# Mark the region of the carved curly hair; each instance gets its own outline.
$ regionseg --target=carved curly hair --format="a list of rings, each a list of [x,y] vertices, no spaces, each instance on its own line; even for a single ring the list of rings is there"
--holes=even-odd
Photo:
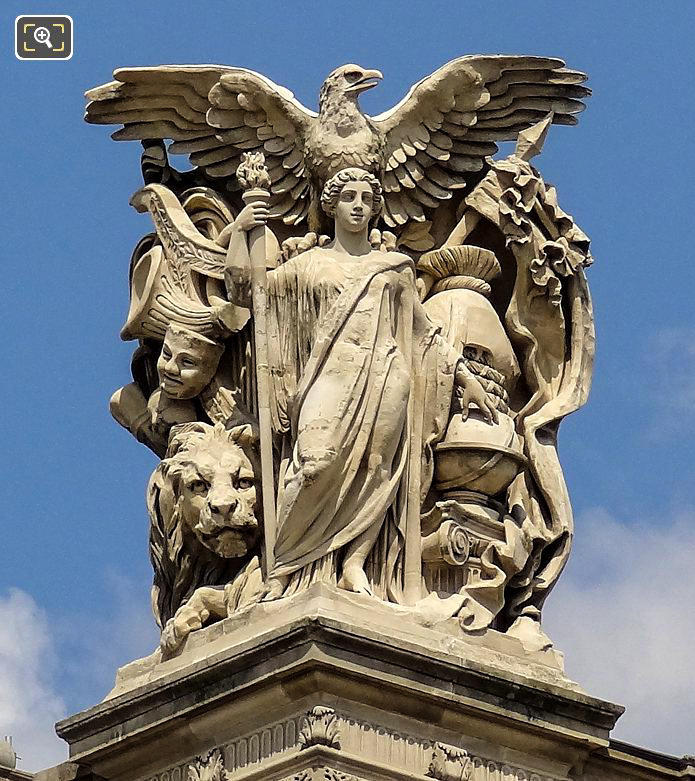
[[[326,214],[333,216],[341,193],[346,184],[350,182],[366,182],[370,185],[374,197],[373,206],[373,218],[380,213],[383,206],[383,193],[380,181],[371,173],[363,169],[355,167],[349,167],[341,170],[327,181],[322,191],[321,198],[321,206]]]

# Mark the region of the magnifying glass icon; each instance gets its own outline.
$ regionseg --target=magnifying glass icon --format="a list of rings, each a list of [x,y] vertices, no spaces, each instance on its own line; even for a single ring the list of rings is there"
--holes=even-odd
[[[37,43],[41,43],[47,46],[47,48],[52,49],[52,45],[50,41],[50,32],[46,27],[40,26],[34,30],[33,37]]]

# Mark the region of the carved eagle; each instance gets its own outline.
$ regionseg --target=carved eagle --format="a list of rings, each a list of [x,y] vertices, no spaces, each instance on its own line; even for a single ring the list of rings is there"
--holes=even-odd
[[[426,219],[426,213],[466,184],[466,178],[484,167],[486,157],[497,152],[497,141],[516,140],[518,133],[552,112],[555,124],[575,124],[590,90],[582,85],[587,75],[564,67],[563,60],[545,57],[472,55],[455,59],[414,85],[395,107],[373,118],[364,114],[358,105],[359,94],[376,85],[382,73],[351,64],[335,69],[320,87],[318,115],[298,102],[290,91],[255,72],[241,68],[212,65],[175,65],[116,69],[114,81],[87,91],[86,122],[124,125],[112,135],[115,140],[171,139],[170,154],[189,154],[190,162],[210,177],[224,178],[230,188],[243,151],[263,151],[272,181],[271,217],[295,225],[317,208],[320,191],[327,178],[343,167],[356,165],[370,170],[382,179],[385,199],[384,222],[391,227]]]

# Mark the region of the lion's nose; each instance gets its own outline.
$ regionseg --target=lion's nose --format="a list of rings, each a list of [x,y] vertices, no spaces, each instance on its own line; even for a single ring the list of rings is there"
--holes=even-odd
[[[209,508],[212,515],[217,515],[225,517],[236,508],[237,503],[237,499],[211,499],[209,502]]]

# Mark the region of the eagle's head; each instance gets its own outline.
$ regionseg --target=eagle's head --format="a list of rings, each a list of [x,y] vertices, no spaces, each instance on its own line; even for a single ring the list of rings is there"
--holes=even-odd
[[[319,109],[337,99],[356,103],[359,95],[363,92],[375,86],[384,77],[379,70],[369,70],[355,64],[346,64],[332,71],[323,83],[319,95]]]

